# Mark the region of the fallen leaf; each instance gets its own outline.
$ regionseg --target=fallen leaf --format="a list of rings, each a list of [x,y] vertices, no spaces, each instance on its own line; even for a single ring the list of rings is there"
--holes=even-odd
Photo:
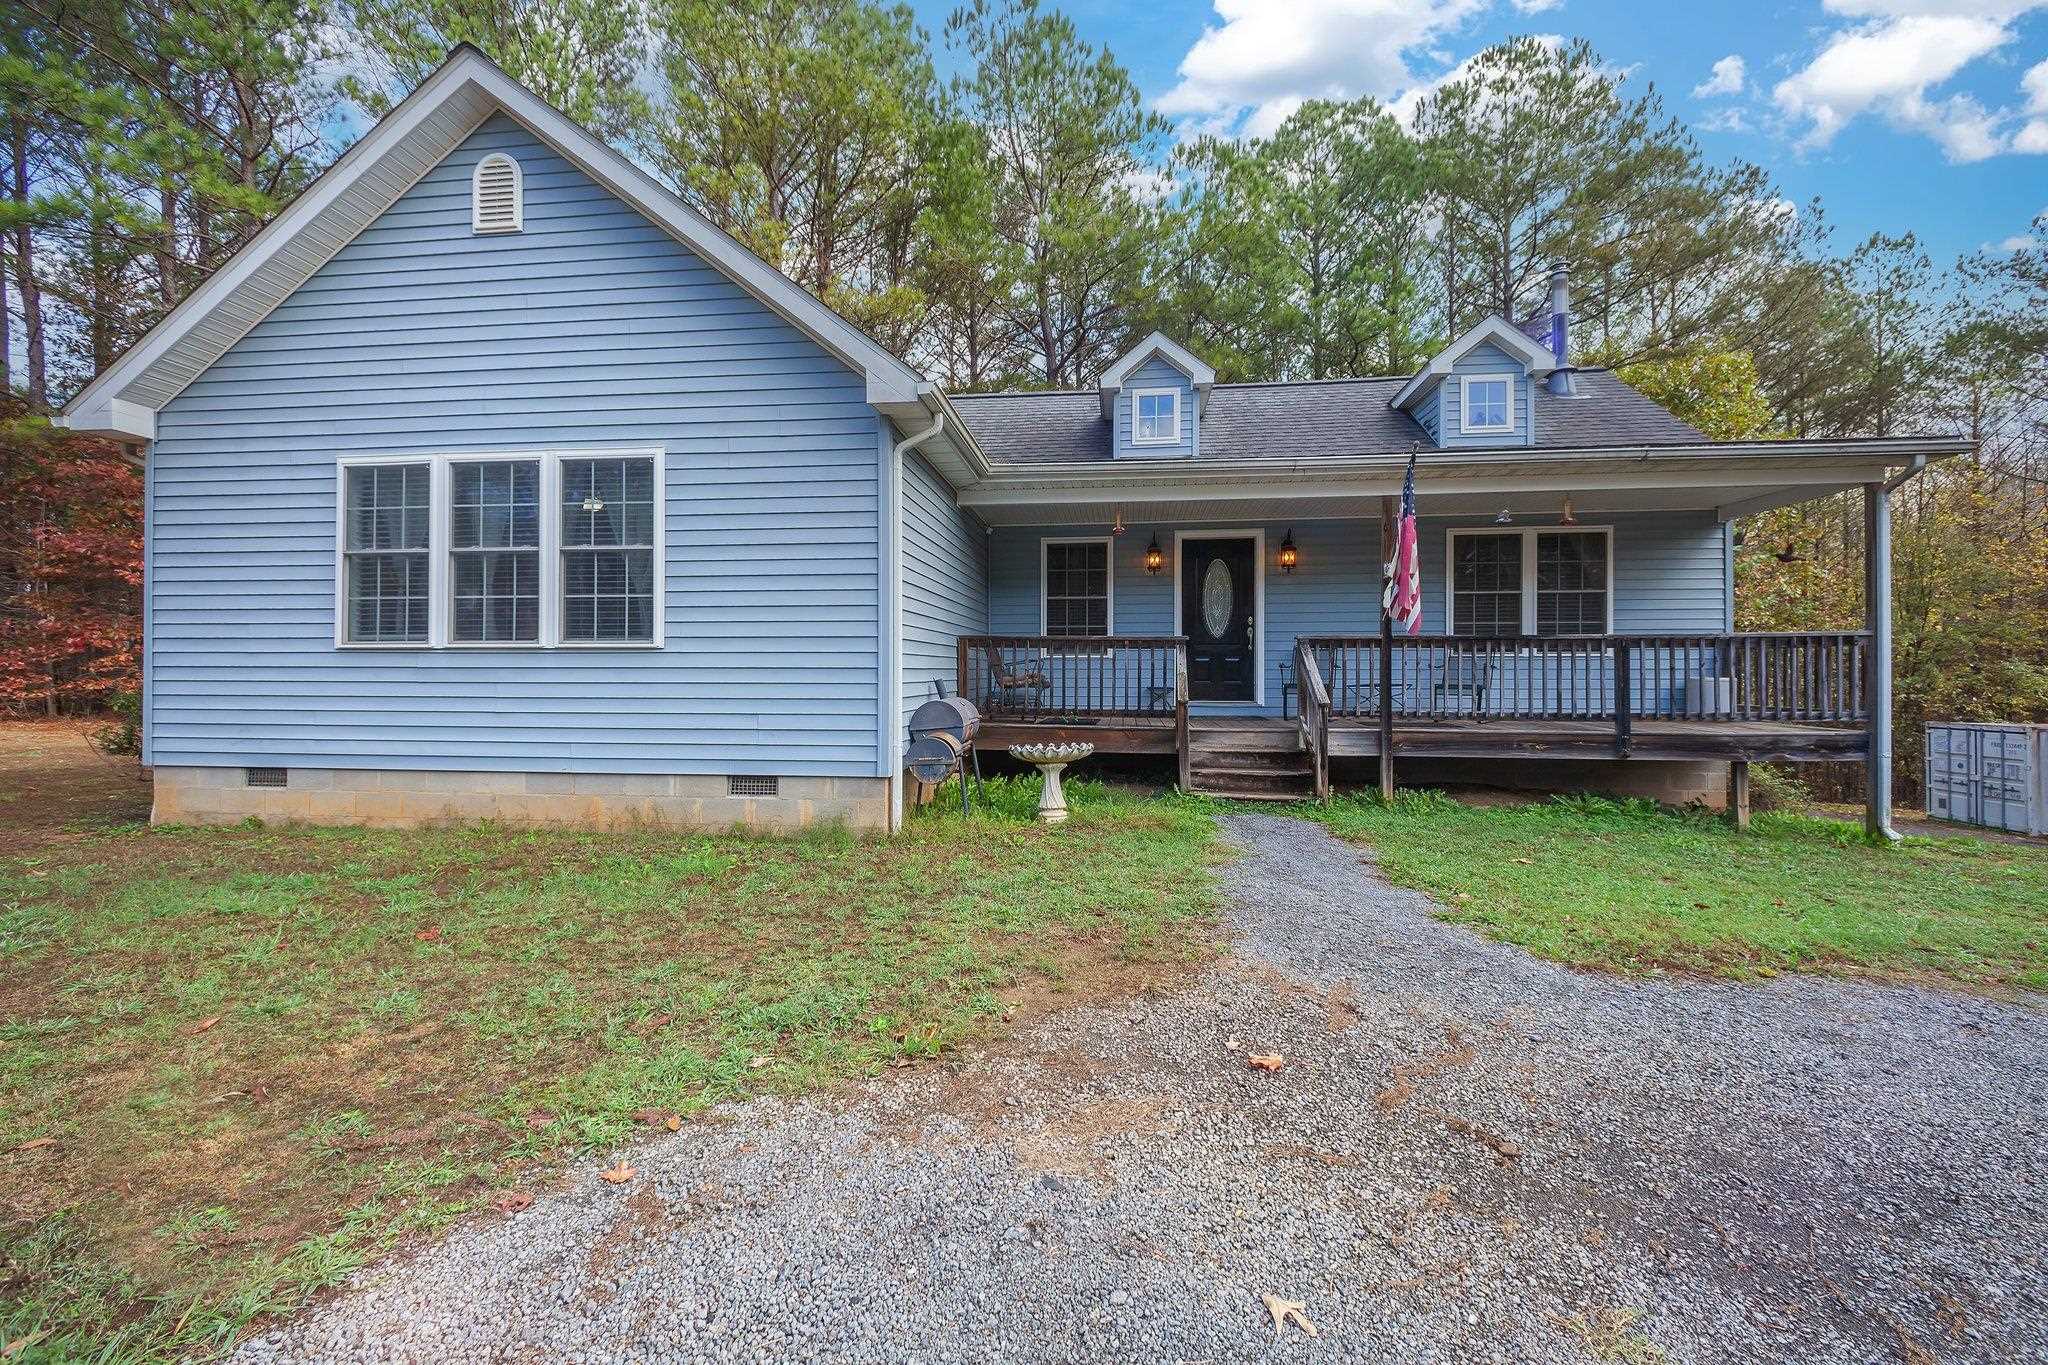
[[[768,1065],[771,1059],[763,1055],[755,1055],[748,1064],[749,1069],[759,1069]]]
[[[38,1149],[52,1145],[57,1141],[54,1137],[45,1136],[24,1142],[14,1149],[18,1152],[24,1152]]]
[[[515,1214],[531,1206],[535,1197],[529,1192],[521,1190],[508,1190],[500,1193],[492,1199],[492,1207],[502,1214]]]
[[[442,929],[436,925],[417,931],[415,935],[416,940],[424,942],[436,942],[442,937]]]
[[[50,1334],[51,1328],[44,1327],[0,1346],[0,1359],[12,1359]]]
[[[666,1111],[649,1108],[637,1111],[634,1116],[635,1121],[652,1126],[662,1123],[666,1117]]]
[[[682,1125],[680,1117],[675,1115],[670,1115],[666,1121],[666,1127],[668,1131],[673,1132],[679,1131]]]
[[[656,1031],[666,1028],[673,1020],[673,1014],[665,1013],[653,1018],[647,1025],[648,1031]]]
[[[1248,1066],[1254,1069],[1271,1072],[1281,1069],[1284,1064],[1281,1054],[1252,1054],[1246,1058]]]
[[[555,1117],[547,1111],[536,1109],[527,1113],[524,1117],[524,1122],[529,1129],[537,1131],[544,1129],[551,1125]]]
[[[1286,1325],[1291,1321],[1307,1336],[1314,1337],[1318,1335],[1317,1329],[1305,1316],[1305,1301],[1290,1301],[1271,1294],[1262,1295],[1262,1301],[1273,1319],[1276,1339],[1281,1336]]]
[[[194,1036],[207,1032],[219,1024],[222,1020],[222,1016],[213,1016],[199,1022],[185,1031],[187,1036]]]
[[[1510,860],[1515,864],[1528,865],[1533,864],[1534,859],[1526,857],[1516,857]]]
[[[622,1156],[616,1167],[599,1172],[599,1177],[607,1183],[616,1185],[625,1183],[633,1179],[636,1173]]]

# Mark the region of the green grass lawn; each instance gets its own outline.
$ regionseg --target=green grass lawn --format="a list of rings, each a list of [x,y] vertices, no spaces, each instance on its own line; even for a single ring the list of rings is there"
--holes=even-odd
[[[1199,804],[1122,796],[1085,780],[1069,787],[1075,819],[1055,832],[1028,823],[1037,781],[992,783],[1000,810],[972,821],[935,807],[898,840],[545,833],[476,826],[417,832],[152,828],[130,823],[52,834],[0,864],[0,1347],[15,1361],[205,1355],[383,1250],[552,1177],[593,1178],[601,1151],[713,1103],[763,1091],[793,1093],[925,1058],[999,1025],[1007,999],[1090,999],[1176,978],[1211,954],[1213,828]]]
[[[1742,978],[1792,971],[1862,972],[1900,979],[1937,979],[1971,989],[2048,991],[2048,847],[1968,838],[1909,838],[1893,849],[1868,845],[1854,825],[1777,813],[1757,816],[1748,834],[1710,814],[1665,811],[1649,803],[1580,798],[1510,806],[1466,806],[1430,792],[1413,792],[1385,806],[1374,797],[1347,797],[1302,812],[1375,849],[1390,880],[1431,893],[1448,907],[1446,917],[1559,962],[1628,973],[1665,969]]]

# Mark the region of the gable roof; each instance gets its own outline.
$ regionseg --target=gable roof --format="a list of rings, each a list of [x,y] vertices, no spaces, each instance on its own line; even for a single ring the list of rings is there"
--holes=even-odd
[[[1195,393],[1198,413],[1205,411],[1208,394],[1215,381],[1215,370],[1192,353],[1160,332],[1155,331],[1111,365],[1098,380],[1099,406],[1104,417],[1111,416],[1116,396],[1125,383],[1140,366],[1155,356],[1161,358],[1187,376]]]
[[[1251,459],[1405,454],[1413,447],[1434,451],[1434,441],[1411,415],[1391,405],[1408,376],[1376,378],[1216,385],[1212,390],[1196,465]],[[993,466],[1106,462],[1113,458],[1110,426],[1101,417],[1091,390],[950,395],[952,407]],[[1710,444],[1710,439],[1606,370],[1578,370],[1578,394],[1566,397],[1533,388],[1537,450]]]
[[[929,381],[696,212],[639,167],[528,90],[474,47],[462,43],[432,75],[387,114],[239,251],[67,404],[57,420],[70,428],[127,440],[153,440],[155,414],[369,225],[493,113],[505,113],[866,379],[869,402],[902,406],[935,392]]]
[[[1480,345],[1490,342],[1522,362],[1532,378],[1542,378],[1559,367],[1549,348],[1536,342],[1525,332],[1495,314],[1485,318],[1440,351],[1392,397],[1392,405],[1398,408],[1405,408],[1452,372],[1458,360]]]

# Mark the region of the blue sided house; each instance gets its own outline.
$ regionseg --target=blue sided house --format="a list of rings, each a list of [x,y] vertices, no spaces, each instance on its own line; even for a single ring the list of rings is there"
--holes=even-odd
[[[1568,280],[1560,267],[1541,335],[1492,317],[1409,376],[1231,384],[1171,337],[1145,337],[1084,391],[949,395],[707,222],[642,171],[465,46],[64,411],[66,425],[128,443],[147,460],[145,760],[155,768],[158,819],[408,823],[461,817],[562,824],[895,828],[914,789],[902,767],[908,714],[940,688],[977,708],[982,748],[1035,738],[1085,738],[1105,753],[1151,754],[1190,789],[1310,797],[1345,775],[1585,786],[1741,803],[1753,759],[1866,760],[1882,829],[1890,747],[1887,487],[1969,444],[1955,437],[1715,443],[1606,372],[1570,364]],[[1867,629],[1793,636],[1736,633],[1732,562],[1736,518],[1846,489],[1863,489],[1872,545]],[[1423,618],[1418,634],[1381,634],[1382,574],[1410,456],[1416,469]]]

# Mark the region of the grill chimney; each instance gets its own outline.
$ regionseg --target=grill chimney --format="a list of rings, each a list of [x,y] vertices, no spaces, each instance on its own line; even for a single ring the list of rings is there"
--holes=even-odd
[[[1567,263],[1561,260],[1552,265],[1550,276],[1550,345],[1556,366],[1548,380],[1549,392],[1560,395],[1570,395],[1573,391],[1569,354],[1569,292]]]

